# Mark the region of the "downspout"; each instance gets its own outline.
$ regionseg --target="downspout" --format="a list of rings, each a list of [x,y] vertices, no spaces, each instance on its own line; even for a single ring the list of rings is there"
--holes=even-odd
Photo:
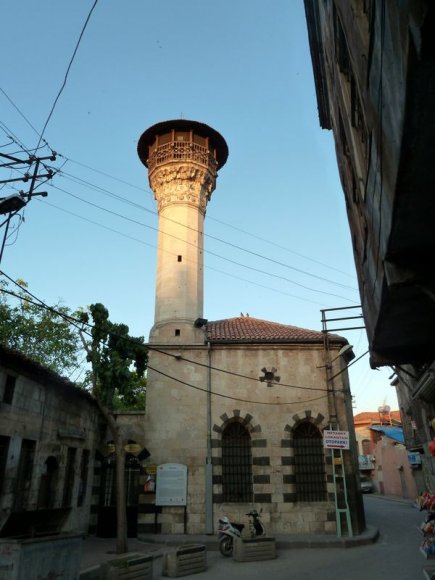
[[[211,441],[212,437],[211,399],[211,345],[209,341],[207,343],[208,362],[207,383],[207,450],[205,472],[205,514],[206,534],[214,534],[213,525],[213,477],[212,454],[212,445]]]

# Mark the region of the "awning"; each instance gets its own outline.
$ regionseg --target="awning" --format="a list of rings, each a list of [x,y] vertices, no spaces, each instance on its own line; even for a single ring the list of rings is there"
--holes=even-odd
[[[404,436],[402,427],[384,426],[370,426],[370,429],[381,433],[397,442],[404,444]]]

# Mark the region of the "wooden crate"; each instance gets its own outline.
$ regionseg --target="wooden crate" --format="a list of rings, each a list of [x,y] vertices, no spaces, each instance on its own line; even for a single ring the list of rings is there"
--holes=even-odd
[[[108,561],[101,564],[100,567],[100,577],[104,580],[153,580],[153,557],[148,555],[135,554],[131,554],[125,557]]]
[[[175,551],[166,553],[163,558],[163,568],[162,572],[163,576],[171,577],[172,578],[189,575],[205,571],[207,567],[206,550],[205,545],[199,544],[186,544],[188,545],[179,546]]]
[[[276,558],[276,543],[274,537],[264,536],[253,538],[234,538],[234,549],[233,556],[236,561],[242,562],[268,560]]]

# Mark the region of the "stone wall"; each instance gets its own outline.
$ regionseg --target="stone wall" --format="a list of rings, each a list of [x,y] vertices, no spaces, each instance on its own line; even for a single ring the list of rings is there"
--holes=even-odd
[[[3,482],[0,499],[2,517],[0,527],[4,525],[12,513],[46,511],[53,514],[56,509],[59,517],[56,526],[60,523],[63,531],[72,530],[87,531],[92,491],[92,479],[95,451],[100,436],[99,425],[99,413],[95,404],[89,396],[64,379],[37,365],[32,376],[32,363],[27,360],[20,372],[20,366],[12,357],[9,364],[0,365],[0,390],[1,412],[0,434],[2,442]],[[7,392],[6,384],[13,388]]]
[[[150,351],[150,367],[163,371],[165,375],[149,370],[145,427],[145,443],[151,454],[152,463],[180,463],[188,466],[187,533],[204,533],[206,526],[206,461],[210,452],[213,468],[213,525],[216,529],[218,517],[224,515],[247,524],[246,512],[253,507],[263,511],[263,520],[270,533],[335,533],[335,510],[331,450],[324,451],[327,492],[325,501],[295,502],[293,431],[302,422],[311,422],[320,432],[329,425],[332,401],[326,390],[323,344],[245,344],[213,345],[210,350],[205,347],[177,347],[176,358],[172,347],[160,347],[160,352]],[[241,422],[250,433],[252,449],[253,503],[225,503],[222,498],[221,435],[226,425],[233,421]],[[341,430],[352,430],[350,399],[343,390],[346,379],[344,373],[334,381],[336,412]],[[157,517],[158,529],[165,533],[183,533],[183,508],[162,507]],[[358,504],[356,486],[357,458],[355,449],[344,454],[353,504]],[[155,520],[152,505],[153,497],[142,497],[143,513],[140,519],[144,531],[152,531]],[[272,386],[258,380],[264,374],[262,368],[275,368],[281,382]],[[357,513],[354,532],[359,533],[364,526],[362,515]],[[334,366],[333,373],[339,371],[338,362]]]

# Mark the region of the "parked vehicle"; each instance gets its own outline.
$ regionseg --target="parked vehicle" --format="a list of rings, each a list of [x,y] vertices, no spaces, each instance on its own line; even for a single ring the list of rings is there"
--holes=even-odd
[[[234,538],[240,538],[246,525],[238,523],[231,522],[227,516],[222,516],[219,520],[218,534],[219,546],[219,550],[223,556],[228,557],[233,554],[233,550]],[[252,510],[246,514],[249,518],[249,529],[250,537],[262,536],[266,535],[266,532],[263,523],[261,522],[260,515],[256,510]]]
[[[367,476],[361,475],[360,478],[360,488],[362,493],[372,493],[375,491],[375,487],[373,481]]]
[[[241,534],[244,528],[244,524],[238,524],[230,521],[227,516],[222,516],[224,517],[219,518],[218,537],[219,543],[219,549],[222,555],[226,557],[230,557],[233,552],[233,544],[234,538],[241,537]]]

